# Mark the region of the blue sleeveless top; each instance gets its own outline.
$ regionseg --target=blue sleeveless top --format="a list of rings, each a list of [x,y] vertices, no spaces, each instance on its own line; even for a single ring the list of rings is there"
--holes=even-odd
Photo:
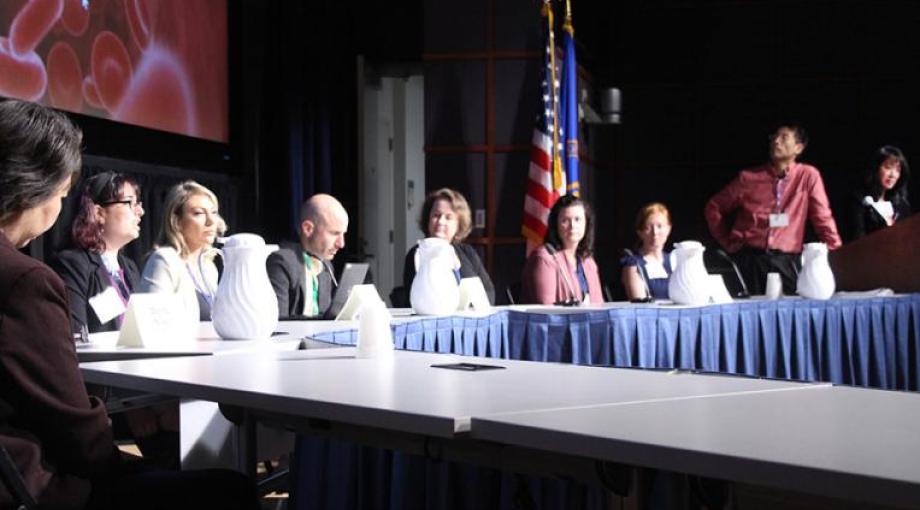
[[[637,266],[642,275],[648,282],[652,297],[656,299],[669,299],[668,286],[669,278],[649,278],[646,268],[646,261],[641,255],[637,254],[631,257],[625,255],[620,261],[621,267]],[[666,272],[669,277],[672,272],[670,261],[670,252],[664,250],[663,255],[663,265]]]

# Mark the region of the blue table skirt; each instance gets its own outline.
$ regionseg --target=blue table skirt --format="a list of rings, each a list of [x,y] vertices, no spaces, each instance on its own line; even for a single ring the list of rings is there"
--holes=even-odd
[[[861,299],[749,301],[695,308],[667,307],[627,307],[571,313],[547,314],[502,310],[484,317],[434,317],[393,325],[396,348],[513,359],[646,368],[674,368],[917,391],[920,383],[920,293],[903,296]],[[538,508],[593,507],[603,501],[601,492],[552,480],[520,476],[304,437],[297,444],[295,468],[299,471],[294,498],[295,508],[507,508],[514,498],[529,497]],[[319,340],[348,345],[356,343],[356,331],[317,334]]]

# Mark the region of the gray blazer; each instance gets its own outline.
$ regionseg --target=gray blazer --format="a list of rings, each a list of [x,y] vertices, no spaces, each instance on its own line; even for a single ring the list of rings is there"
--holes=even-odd
[[[306,293],[306,270],[304,262],[304,250],[298,243],[282,243],[281,248],[269,256],[266,263],[268,275],[277,297],[279,312],[279,318],[292,318],[303,317],[302,313],[307,298]],[[329,262],[323,260],[324,270],[318,275],[319,295],[319,309],[320,317],[324,317],[331,305],[333,292],[336,286],[333,276],[333,268]]]

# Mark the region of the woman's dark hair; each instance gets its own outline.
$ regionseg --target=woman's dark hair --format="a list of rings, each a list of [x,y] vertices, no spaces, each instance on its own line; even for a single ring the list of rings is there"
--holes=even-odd
[[[20,212],[35,207],[48,199],[65,183],[78,176],[81,166],[81,154],[82,132],[63,114],[37,104],[16,100],[0,101],[0,223],[4,223]]]
[[[574,195],[569,194],[561,197],[554,204],[550,212],[547,225],[548,227],[544,242],[552,246],[557,250],[562,249],[562,243],[557,228],[558,219],[563,209],[575,206],[582,206],[585,213],[585,234],[583,239],[579,243],[576,250],[577,257],[584,258],[591,256],[593,253],[594,231],[594,222],[592,209],[584,200]]]
[[[419,221],[419,226],[426,237],[430,237],[429,226],[429,220],[431,211],[438,200],[445,200],[457,216],[458,224],[457,232],[450,243],[457,243],[461,242],[472,232],[472,221],[470,209],[467,201],[461,193],[455,190],[448,188],[442,188],[428,194],[423,205]]]
[[[899,202],[908,203],[908,191],[907,186],[910,176],[910,172],[909,165],[903,153],[899,148],[890,145],[886,145],[874,152],[865,174],[865,183],[867,190],[873,198],[879,197],[882,192],[882,186],[879,177],[879,169],[889,158],[893,158],[897,160],[900,166],[901,173],[899,178],[894,187],[888,194],[887,199],[893,202]]]
[[[87,179],[83,186],[79,199],[77,212],[73,222],[71,232],[74,245],[80,248],[97,251],[104,251],[106,247],[103,238],[103,226],[96,221],[95,205],[105,205],[123,198],[120,192],[126,184],[133,187],[136,199],[140,191],[138,183],[131,177],[120,173],[104,171]]]

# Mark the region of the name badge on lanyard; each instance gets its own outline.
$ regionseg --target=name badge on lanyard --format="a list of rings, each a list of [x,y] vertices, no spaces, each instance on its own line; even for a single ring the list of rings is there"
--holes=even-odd
[[[100,323],[104,324],[121,315],[126,311],[126,307],[124,303],[115,288],[110,286],[98,294],[88,299],[89,304],[99,319]]]
[[[784,176],[782,179],[778,179],[774,184],[775,212],[769,215],[769,228],[778,228],[787,227],[789,224],[789,218],[787,214],[782,211],[781,201],[785,186],[786,179]]]
[[[789,224],[789,216],[785,213],[774,213],[769,215],[769,224],[770,228],[774,228],[787,227]]]

